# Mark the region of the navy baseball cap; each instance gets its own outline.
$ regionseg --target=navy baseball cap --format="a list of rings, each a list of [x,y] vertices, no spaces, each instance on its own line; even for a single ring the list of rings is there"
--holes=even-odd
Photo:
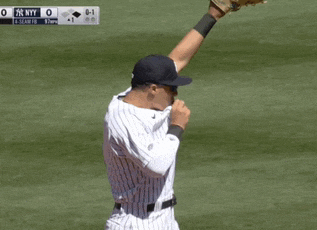
[[[150,55],[144,58],[143,58],[136,63],[133,70],[131,83],[133,87],[137,85],[142,85],[146,84],[151,83],[162,85],[175,86],[181,86],[190,84],[192,81],[192,79],[188,77],[182,77],[178,75],[174,61],[170,58],[166,56],[160,55]]]

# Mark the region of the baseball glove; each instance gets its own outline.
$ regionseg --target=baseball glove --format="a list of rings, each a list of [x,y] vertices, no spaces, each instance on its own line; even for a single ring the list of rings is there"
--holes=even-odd
[[[225,13],[232,11],[236,11],[240,9],[241,7],[249,5],[254,5],[262,3],[262,4],[267,2],[263,0],[211,0],[211,2],[212,2]]]

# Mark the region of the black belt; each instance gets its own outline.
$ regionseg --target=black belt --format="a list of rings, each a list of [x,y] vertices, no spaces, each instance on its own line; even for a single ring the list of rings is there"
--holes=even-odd
[[[173,198],[169,200],[162,203],[162,205],[161,209],[163,209],[174,206],[177,204],[176,197],[173,197]],[[151,203],[153,204],[148,204],[147,207],[147,212],[151,212],[154,211],[155,205],[155,203]],[[121,208],[122,204],[120,203],[115,203],[115,204],[114,208],[119,209]]]

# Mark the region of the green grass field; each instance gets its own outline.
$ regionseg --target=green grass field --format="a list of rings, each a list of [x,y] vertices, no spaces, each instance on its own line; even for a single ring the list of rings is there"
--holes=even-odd
[[[223,18],[214,28],[191,63],[181,74],[194,78],[193,85],[179,89],[179,98],[185,100],[192,112],[191,119],[179,152],[175,189],[178,200],[176,214],[181,230],[204,229],[231,230],[262,229],[295,230],[317,230],[317,158],[316,154],[317,98],[317,31],[316,0],[305,0],[306,6],[295,0],[272,0],[266,5],[246,8]],[[1,107],[0,134],[0,229],[9,230],[17,229],[30,230],[102,229],[113,207],[113,203],[102,155],[103,118],[112,95],[125,90],[129,85],[133,66],[137,60],[149,54],[156,53],[167,55],[190,29],[195,25],[208,8],[208,1],[173,0],[93,1],[30,0],[0,0],[0,6],[101,6],[101,25],[94,26],[0,26],[0,103]]]

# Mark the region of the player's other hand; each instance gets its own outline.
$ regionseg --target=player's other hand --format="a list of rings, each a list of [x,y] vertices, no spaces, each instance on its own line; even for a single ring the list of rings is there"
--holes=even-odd
[[[171,115],[171,125],[176,125],[180,127],[184,130],[185,130],[187,125],[189,121],[190,115],[190,111],[187,106],[186,106],[184,101],[177,99],[176,99],[173,104],[172,106]]]

